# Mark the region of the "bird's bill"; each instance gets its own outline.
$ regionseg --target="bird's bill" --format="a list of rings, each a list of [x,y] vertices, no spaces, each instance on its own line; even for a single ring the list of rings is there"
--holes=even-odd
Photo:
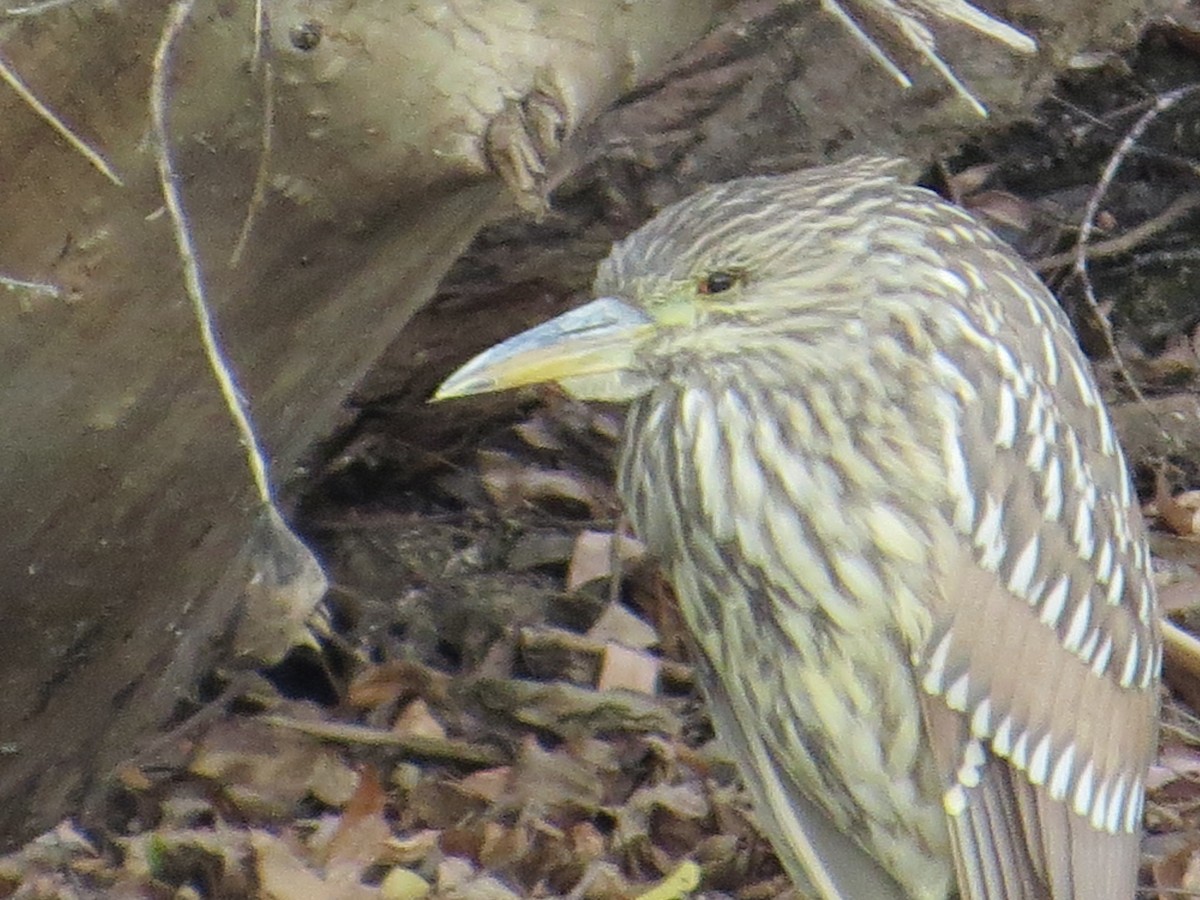
[[[614,298],[600,298],[508,339],[479,354],[447,378],[431,398],[438,401],[548,382],[558,382],[570,390],[573,384],[598,383],[627,371],[632,367],[637,344],[654,330],[654,322],[645,312]]]

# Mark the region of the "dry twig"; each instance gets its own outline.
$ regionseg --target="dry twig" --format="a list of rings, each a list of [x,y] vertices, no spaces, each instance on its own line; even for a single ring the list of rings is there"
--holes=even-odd
[[[1181,195],[1159,214],[1117,236],[1088,246],[1086,253],[1088,260],[1095,260],[1130,252],[1156,235],[1168,229],[1200,206],[1200,193],[1195,192]],[[1076,264],[1078,249],[1073,249],[1041,258],[1033,262],[1034,268],[1043,273],[1065,266]]]
[[[155,154],[161,189],[173,228],[184,277],[186,291],[199,329],[203,348],[246,452],[248,464],[261,501],[266,507],[274,508],[273,494],[268,475],[266,458],[250,419],[246,403],[237,386],[235,377],[218,339],[215,323],[205,295],[202,273],[185,210],[171,153],[167,119],[168,105],[168,86],[173,47],[192,11],[194,0],[177,0],[167,17],[154,58],[150,95],[150,108],[155,138]]]
[[[489,768],[511,762],[508,757],[492,747],[452,739],[413,735],[403,736],[393,732],[353,724],[303,720],[277,715],[262,715],[256,720],[274,727],[285,728],[324,740],[345,744],[394,748],[409,756],[453,762],[466,765]]]
[[[255,11],[254,48],[251,67],[253,72],[262,69],[263,87],[263,122],[260,143],[259,162],[252,191],[240,232],[230,259],[230,268],[236,268],[244,251],[257,213],[264,201],[272,154],[275,106],[274,69],[264,51],[266,37],[269,31],[266,9],[262,0],[256,0]]]
[[[1200,85],[1194,84],[1164,94],[1134,123],[1110,158],[1100,179],[1090,197],[1082,219],[1074,250],[1074,270],[1082,285],[1086,301],[1102,330],[1109,351],[1119,371],[1135,398],[1142,403],[1147,402],[1144,395],[1134,380],[1117,348],[1111,323],[1101,309],[1088,272],[1088,245],[1100,207],[1119,170],[1151,123],[1163,113],[1200,89]]]
[[[987,117],[987,109],[963,83],[939,55],[934,35],[922,19],[922,14],[931,14],[938,20],[960,23],[1005,44],[1015,51],[1030,54],[1036,52],[1037,42],[1015,28],[983,12],[965,0],[858,0],[859,4],[891,22],[903,37],[980,116]],[[863,46],[876,62],[904,87],[911,87],[911,79],[891,59],[875,40],[849,13],[840,0],[822,0],[822,7],[837,19]]]
[[[55,113],[36,96],[4,59],[0,56],[0,78],[44,121],[49,125],[96,169],[118,187],[123,187],[123,182],[106,160],[80,137]]]
[[[1194,679],[1200,679],[1200,640],[1164,617],[1162,621],[1164,656],[1168,670],[1185,674]]]

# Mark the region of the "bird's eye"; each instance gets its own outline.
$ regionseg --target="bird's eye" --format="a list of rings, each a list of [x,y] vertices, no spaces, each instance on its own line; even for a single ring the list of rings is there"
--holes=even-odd
[[[717,271],[709,274],[700,281],[698,292],[703,295],[719,294],[729,290],[735,286],[741,279],[740,273],[728,271]]]

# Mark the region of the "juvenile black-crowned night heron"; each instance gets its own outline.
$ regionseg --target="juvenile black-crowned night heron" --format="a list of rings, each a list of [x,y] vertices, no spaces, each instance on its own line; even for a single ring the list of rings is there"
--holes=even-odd
[[[582,397],[631,400],[619,485],[636,530],[662,562],[679,596],[719,735],[734,752],[763,828],[793,878],[824,898],[1131,900],[1135,889],[1145,772],[1155,750],[1160,643],[1148,552],[1122,454],[1089,369],[1057,304],[1027,265],[969,215],[924,190],[900,184],[887,160],[861,160],[786,176],[742,179],[707,189],[668,209],[614,248],[595,281],[601,299],[494,347],[452,376],[438,391],[443,398],[550,380]]]

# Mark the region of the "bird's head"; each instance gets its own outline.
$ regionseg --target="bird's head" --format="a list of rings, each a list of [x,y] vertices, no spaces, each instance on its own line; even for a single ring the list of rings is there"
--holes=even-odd
[[[593,288],[598,299],[496,345],[468,362],[441,385],[433,399],[440,400],[553,381],[581,399],[628,400],[646,392],[661,378],[669,362],[687,359],[694,363],[751,352],[784,333],[812,332],[845,322],[844,300],[860,305],[862,292],[845,289],[858,275],[860,256],[854,244],[867,245],[857,232],[862,217],[838,217],[838,208],[884,183],[894,182],[895,161],[859,160],[846,166],[845,192],[831,190],[828,175],[818,181],[805,172],[787,176],[744,178],[707,188],[670,207],[618,244],[599,268]],[[829,252],[836,239],[839,253]]]

